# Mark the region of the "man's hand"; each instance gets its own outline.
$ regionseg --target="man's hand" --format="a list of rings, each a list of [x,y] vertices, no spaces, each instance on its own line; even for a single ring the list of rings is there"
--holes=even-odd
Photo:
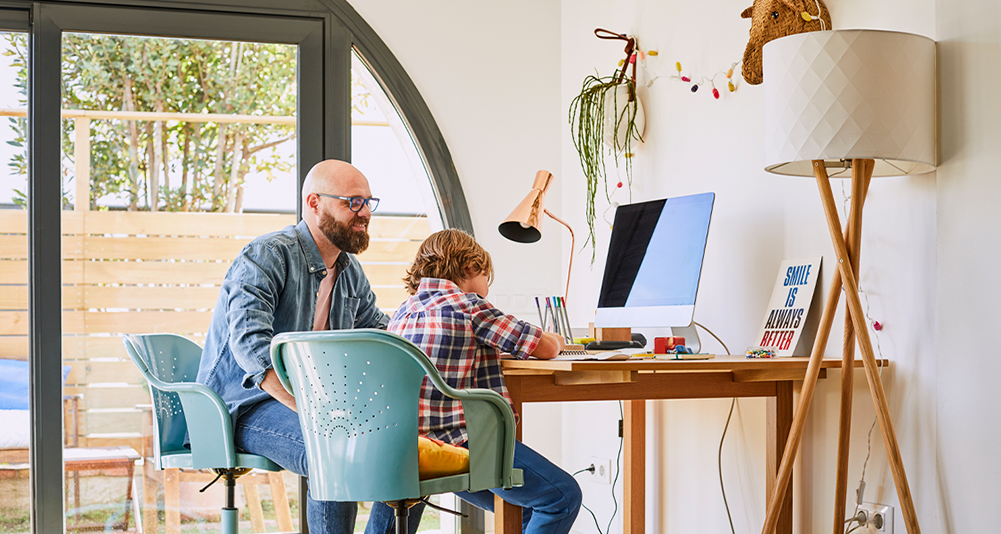
[[[565,347],[565,342],[561,335],[549,332],[544,332],[536,348],[531,355],[539,359],[551,359],[556,357]]]
[[[261,389],[268,393],[274,398],[292,410],[296,412],[296,406],[294,397],[287,392],[277,377],[274,369],[268,369],[261,384]]]

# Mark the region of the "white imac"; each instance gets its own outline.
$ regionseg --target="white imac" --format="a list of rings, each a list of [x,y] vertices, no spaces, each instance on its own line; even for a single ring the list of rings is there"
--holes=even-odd
[[[715,194],[711,192],[618,206],[616,211],[594,323],[598,327],[671,327],[676,335],[684,335],[679,330],[685,330],[690,336],[696,299]]]

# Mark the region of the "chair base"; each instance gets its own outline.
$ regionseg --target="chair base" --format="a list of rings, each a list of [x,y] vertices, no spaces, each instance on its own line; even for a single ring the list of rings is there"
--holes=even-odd
[[[222,534],[238,534],[239,524],[239,511],[235,506],[235,499],[236,479],[250,472],[250,468],[227,468],[225,469],[213,469],[218,475],[224,479],[226,490],[226,504],[221,510],[221,530]],[[213,484],[211,483],[200,491],[204,491]]]
[[[395,510],[395,534],[408,534],[408,523],[409,509],[421,501],[420,499],[404,499],[402,500],[384,502],[389,506]]]

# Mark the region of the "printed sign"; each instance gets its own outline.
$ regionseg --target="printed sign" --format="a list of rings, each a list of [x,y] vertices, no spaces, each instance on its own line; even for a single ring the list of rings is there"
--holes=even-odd
[[[807,320],[820,274],[822,257],[818,257],[798,260],[786,260],[782,262],[757,342],[758,346],[774,349],[777,356],[793,356]]]

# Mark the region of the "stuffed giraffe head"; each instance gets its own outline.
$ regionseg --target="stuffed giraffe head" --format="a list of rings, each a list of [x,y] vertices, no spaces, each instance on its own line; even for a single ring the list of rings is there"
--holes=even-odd
[[[742,74],[747,83],[755,85],[762,83],[762,48],[764,44],[777,38],[798,33],[832,29],[829,11],[822,0],[754,0],[753,5],[742,12],[741,17],[752,19],[750,38],[743,57]]]

